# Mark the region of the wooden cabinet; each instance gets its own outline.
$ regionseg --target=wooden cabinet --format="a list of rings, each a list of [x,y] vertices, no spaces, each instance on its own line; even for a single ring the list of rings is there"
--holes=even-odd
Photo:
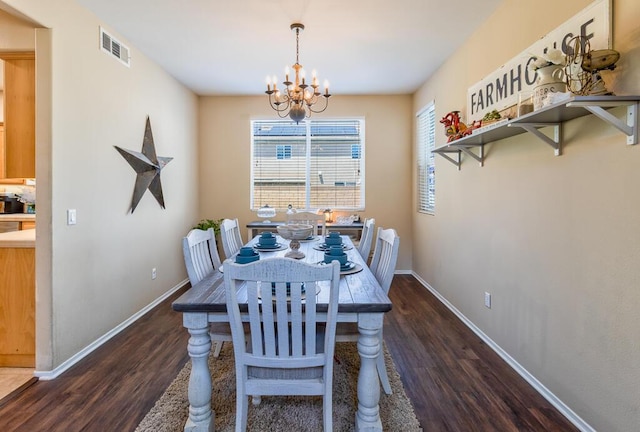
[[[0,169],[0,178],[35,178],[35,54],[31,52],[19,52],[17,53],[0,53],[0,57],[4,62],[4,151],[0,150],[0,163],[4,167]]]
[[[5,151],[4,128],[4,123],[0,121],[0,179],[4,178],[6,177],[5,162]]]
[[[35,367],[35,247],[0,247],[0,367]]]
[[[24,221],[20,223],[20,230],[35,229],[36,223],[35,221]]]

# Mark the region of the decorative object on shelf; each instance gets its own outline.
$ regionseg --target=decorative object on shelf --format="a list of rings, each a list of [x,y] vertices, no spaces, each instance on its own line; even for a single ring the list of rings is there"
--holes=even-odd
[[[293,208],[292,204],[288,204],[287,211],[286,210],[287,222],[289,219],[289,217],[297,212],[296,209]]]
[[[452,111],[443,117],[440,121],[445,127],[445,133],[448,138],[448,142],[451,142],[455,140],[471,134],[474,129],[481,127],[483,121],[475,121],[469,126],[460,120],[460,111]]]
[[[133,213],[147,189],[152,193],[162,208],[165,208],[165,204],[162,189],[160,175],[161,171],[174,157],[157,157],[149,118],[147,115],[145,131],[143,142],[142,153],[129,150],[114,146],[117,150],[137,173],[131,205],[131,213]]]
[[[326,224],[327,223],[332,223],[333,221],[333,211],[330,209],[328,208],[323,211],[323,212]]]
[[[566,57],[564,53],[557,49],[551,49],[539,56],[532,56],[535,60],[530,62],[528,67],[530,71],[536,72],[537,77],[536,84],[534,88],[533,103],[534,110],[540,109],[544,106],[549,104],[548,99],[551,93],[563,93],[567,91],[567,87],[564,78],[564,70],[566,61]]]
[[[285,76],[283,94],[277,87],[277,77],[267,77],[267,91],[265,92],[268,96],[270,105],[278,114],[282,119],[288,115],[294,122],[298,123],[306,117],[310,117],[312,113],[319,113],[325,111],[328,106],[328,100],[330,96],[329,89],[329,83],[325,79],[324,86],[324,95],[320,92],[315,69],[312,73],[311,84],[307,84],[304,68],[299,62],[299,35],[305,28],[303,24],[299,23],[294,23],[289,27],[296,33],[296,63],[292,66],[295,78],[293,82],[289,80],[289,68],[285,68]],[[324,107],[321,109],[314,107],[322,99],[324,99]],[[271,85],[273,81],[273,88]]]
[[[604,81],[599,71],[606,70],[614,70],[620,57],[619,52],[611,49],[591,50],[589,39],[577,36],[570,40],[567,45],[570,49],[571,54],[567,56],[567,61],[565,71],[567,87],[571,93],[579,95],[591,96],[604,95],[612,95],[613,93],[607,90]]]
[[[265,204],[264,206],[259,208],[257,212],[257,217],[264,219],[262,223],[270,223],[272,222],[268,219],[275,217],[276,215],[276,210],[268,205],[269,204]]]
[[[486,126],[497,122],[503,119],[502,118],[501,114],[495,109],[490,112],[484,115],[481,121],[481,126]]]
[[[518,99],[516,115],[518,117],[532,112],[534,111],[533,102],[533,92],[526,90],[524,91],[520,91],[518,95]]]
[[[287,257],[297,259],[301,259],[305,257],[305,254],[299,250],[300,246],[300,241],[309,237],[313,234],[315,227],[307,224],[287,224],[277,226],[277,230],[280,236],[285,239],[290,240],[290,244],[289,246],[291,250],[284,255]]]

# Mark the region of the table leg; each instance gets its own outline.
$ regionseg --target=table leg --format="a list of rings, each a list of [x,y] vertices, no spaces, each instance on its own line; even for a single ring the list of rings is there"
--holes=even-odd
[[[381,341],[379,337],[379,333],[383,323],[383,313],[376,314],[359,314],[358,320],[359,336],[357,346],[361,361],[357,385],[358,407],[355,419],[355,427],[356,431],[382,431],[382,427],[379,410],[380,387],[376,365],[377,358],[381,353]]]
[[[192,366],[188,388],[189,410],[189,417],[184,427],[184,432],[213,432],[215,415],[211,409],[212,382],[208,364],[208,359],[211,348],[211,341],[209,333],[209,326],[206,313],[183,313],[183,324],[188,330],[191,336],[188,343],[188,353],[191,358]]]

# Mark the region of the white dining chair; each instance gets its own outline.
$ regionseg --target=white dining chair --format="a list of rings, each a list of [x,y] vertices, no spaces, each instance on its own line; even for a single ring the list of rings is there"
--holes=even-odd
[[[359,245],[357,249],[360,254],[365,262],[366,263],[368,262],[371,251],[371,248],[373,241],[375,225],[375,219],[373,218],[364,219],[362,232]]]
[[[319,234],[324,237],[326,234],[326,224],[324,215],[319,214],[311,212],[301,211],[291,214],[287,214],[287,223],[300,223],[307,224],[311,225],[315,227],[314,233],[318,234],[318,228],[319,230]]]
[[[214,229],[210,228],[207,230],[193,229],[184,237],[182,242],[184,259],[187,272],[191,286],[195,285],[206,276],[211,273],[219,270],[221,263],[218,252]],[[213,345],[214,343],[213,356],[218,357],[224,341],[232,341],[230,326],[226,323],[211,323],[209,332]]]
[[[330,265],[317,265],[285,258],[272,258],[241,265],[229,260],[224,261],[224,278],[227,306],[232,331],[236,371],[236,432],[246,431],[248,408],[248,396],[253,396],[254,404],[260,403],[261,396],[274,395],[323,395],[323,426],[325,432],[332,431],[332,407],[333,361],[339,290],[340,269],[336,260]],[[247,299],[247,309],[250,331],[245,336],[238,298],[238,290],[243,284]],[[325,309],[317,310],[316,288],[320,286],[327,291],[329,301],[324,319]]]
[[[234,256],[240,249],[243,245],[238,219],[224,219],[221,224],[220,229],[223,248],[226,258],[228,259]]]
[[[370,267],[371,271],[386,294],[388,294],[393,278],[396,266],[399,248],[400,239],[395,230],[378,228],[374,252]],[[337,327],[336,338],[336,342],[357,342],[359,335],[356,323],[339,323]],[[391,394],[392,392],[382,351],[378,357],[376,365],[381,384],[386,394]],[[382,343],[383,338],[382,327],[378,336]]]

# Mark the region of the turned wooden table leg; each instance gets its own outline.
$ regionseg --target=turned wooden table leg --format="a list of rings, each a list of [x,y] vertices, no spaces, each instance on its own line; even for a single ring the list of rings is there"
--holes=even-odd
[[[213,432],[215,415],[211,409],[211,393],[212,383],[208,363],[208,358],[211,348],[211,340],[209,334],[209,326],[206,313],[184,313],[183,324],[188,330],[191,336],[188,343],[188,353],[191,358],[192,366],[188,388],[189,410],[189,417],[184,428],[184,432]]]
[[[381,353],[381,341],[379,337],[379,333],[383,323],[383,313],[378,314],[361,314],[358,319],[358,326],[360,334],[357,345],[359,355],[361,361],[357,386],[358,404],[355,421],[355,427],[356,431],[382,431],[382,427],[379,410],[380,387],[376,365],[377,358]]]

